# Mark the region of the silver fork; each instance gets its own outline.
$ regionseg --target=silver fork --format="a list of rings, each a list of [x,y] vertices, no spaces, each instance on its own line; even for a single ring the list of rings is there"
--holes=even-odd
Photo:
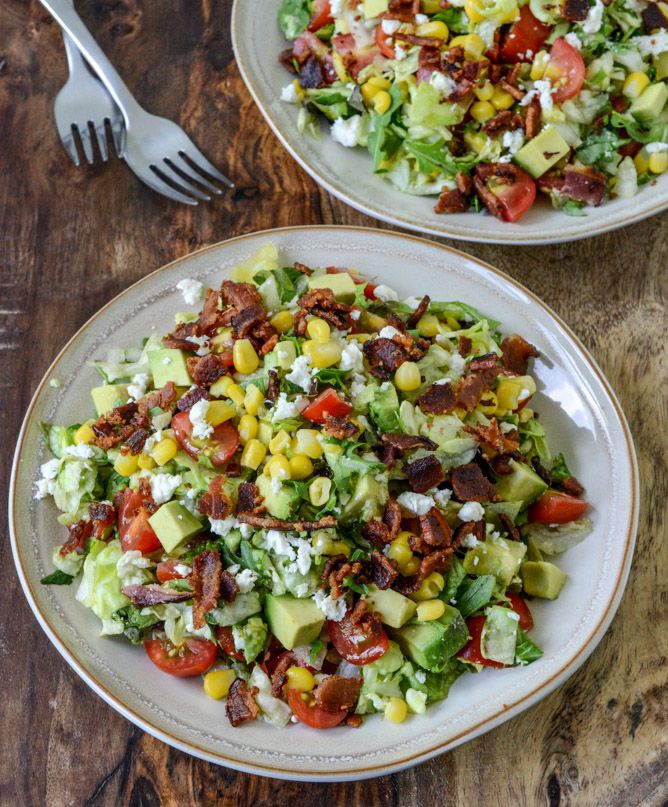
[[[102,160],[106,162],[108,158],[108,153],[106,125],[108,121],[116,154],[120,157],[123,151],[124,125],[122,114],[104,87],[90,72],[79,50],[67,34],[63,36],[69,71],[69,78],[57,95],[54,105],[54,116],[61,143],[76,166],[80,166],[80,159],[76,141],[77,134],[80,140],[84,156],[88,164],[93,164],[95,160],[93,140],[96,140]]]
[[[138,178],[154,190],[174,200],[193,205],[211,198],[198,185],[216,194],[223,192],[203,175],[207,174],[229,188],[234,184],[208,160],[179,126],[167,119],[150,114],[140,106],[68,0],[40,0],[75,43],[109,92],[120,110],[125,122],[125,144],[123,157]]]

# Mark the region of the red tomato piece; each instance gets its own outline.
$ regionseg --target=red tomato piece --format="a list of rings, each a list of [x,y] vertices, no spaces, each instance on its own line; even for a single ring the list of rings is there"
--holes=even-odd
[[[395,59],[395,49],[388,44],[388,35],[382,30],[382,26],[380,23],[375,30],[375,41],[382,55],[389,59]]]
[[[458,654],[459,659],[470,663],[481,664],[487,666],[499,668],[505,667],[502,663],[490,660],[483,656],[481,650],[481,637],[482,631],[486,618],[485,616],[476,616],[466,619],[466,624],[471,638]]]
[[[217,643],[225,654],[240,661],[244,661],[244,656],[242,652],[236,649],[234,642],[232,628],[228,626],[217,626],[215,632]]]
[[[308,26],[308,31],[315,32],[321,28],[334,22],[331,12],[331,7],[330,0],[317,0],[314,6],[314,15]]]
[[[573,97],[579,93],[584,83],[586,67],[580,52],[563,38],[559,38],[553,43],[550,53],[550,58],[545,73],[553,86],[552,94],[555,102],[559,104]]]
[[[389,646],[388,637],[378,621],[353,625],[350,619],[351,610],[341,622],[329,621],[325,622],[329,638],[340,655],[350,663],[361,666],[372,662],[384,655]]]
[[[340,398],[336,391],[332,388],[326,390],[321,394],[301,412],[302,416],[306,419],[316,423],[324,423],[326,414],[337,417],[346,417],[352,410],[352,406],[347,402]]]
[[[195,459],[203,451],[210,456],[212,464],[217,467],[222,465],[232,457],[240,445],[239,433],[232,421],[227,421],[215,427],[211,436],[203,441],[196,441],[202,445],[195,445],[191,436],[193,428],[188,412],[183,412],[174,416],[171,425],[174,432],[175,439],[183,450]]]
[[[367,283],[364,289],[364,295],[367,299],[372,300],[376,300],[375,291],[376,287],[377,289],[377,284]]]
[[[510,606],[514,612],[519,615],[519,626],[522,631],[528,631],[532,629],[534,625],[534,620],[525,599],[518,594],[507,591],[506,595],[510,601]]]
[[[182,565],[182,562],[176,559],[169,559],[169,560],[158,562],[156,569],[156,576],[159,582],[163,583],[169,580],[178,579],[183,579],[184,576],[174,567]]]
[[[161,544],[155,533],[148,523],[150,514],[146,506],[146,500],[140,491],[127,488],[118,497],[118,525],[120,541],[123,551],[138,550],[144,554],[150,553],[160,548]]]
[[[562,524],[577,520],[587,509],[587,502],[572,496],[555,491],[547,491],[530,507],[528,513],[530,522],[546,524]]]
[[[536,199],[536,187],[535,183],[528,173],[512,163],[479,164],[476,168],[476,175],[484,182],[486,192],[480,195],[483,202],[491,213],[501,220],[511,222],[518,221],[530,208]]]
[[[149,659],[162,671],[177,677],[190,677],[202,674],[211,668],[217,657],[217,647],[215,643],[201,638],[187,638],[184,643],[174,654],[170,655],[176,648],[169,642],[155,639],[147,640],[144,644]]]
[[[116,522],[116,514],[114,510],[107,519],[94,518],[91,525],[94,537],[98,540],[103,540],[107,537],[109,537],[109,532]]]
[[[535,17],[527,4],[521,8],[519,19],[513,24],[505,38],[500,52],[501,60],[505,62],[515,63],[522,62],[531,62],[551,32],[551,26],[542,22]]]
[[[343,711],[335,713],[326,711],[315,705],[312,706],[302,699],[301,693],[296,690],[287,690],[287,698],[288,704],[299,721],[310,727],[318,729],[325,729],[332,728],[340,724],[347,717],[347,712]]]

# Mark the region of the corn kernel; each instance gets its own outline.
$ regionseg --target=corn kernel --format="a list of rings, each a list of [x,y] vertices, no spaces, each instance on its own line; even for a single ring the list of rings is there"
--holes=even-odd
[[[484,393],[476,409],[486,415],[492,415],[497,411],[498,403],[496,393],[489,391]]]
[[[331,480],[327,477],[322,476],[314,478],[309,487],[309,501],[315,506],[323,506],[329,500],[331,489]]]
[[[284,454],[291,446],[291,439],[289,433],[282,429],[273,436],[269,443],[269,450],[272,455]]]
[[[211,425],[216,426],[234,417],[236,411],[235,408],[229,400],[214,400],[209,402],[209,406],[206,413],[206,419]]]
[[[415,593],[411,595],[411,598],[418,601],[423,601],[430,600],[438,596],[438,595],[444,586],[444,578],[440,573],[434,572],[423,580],[419,588]]]
[[[416,390],[421,385],[421,377],[418,365],[414,362],[406,361],[396,370],[394,378],[394,384],[400,391],[408,392]]]
[[[635,167],[638,174],[642,174],[649,171],[649,156],[646,149],[642,148],[635,157],[634,160]]]
[[[276,352],[278,365],[281,369],[290,370],[296,359],[296,349],[294,343],[286,340],[287,341],[280,341],[276,348]]]
[[[637,72],[632,72],[626,77],[622,90],[622,92],[627,98],[634,99],[638,98],[650,83],[649,77],[645,73]]]
[[[420,566],[420,561],[416,556],[407,561],[404,566],[401,570],[402,574],[409,576],[415,574],[418,570]]]
[[[294,317],[291,312],[284,310],[274,315],[270,320],[271,325],[273,326],[278,333],[283,334],[289,332],[292,328],[294,324]]]
[[[350,340],[355,341],[359,343],[364,343],[371,340],[371,334],[367,333],[351,333],[347,335],[347,339]]]
[[[373,97],[373,105],[374,109],[377,113],[382,115],[390,108],[392,101],[390,94],[387,91],[381,90]]]
[[[235,671],[228,669],[226,670],[216,670],[209,672],[204,676],[203,687],[206,694],[211,698],[215,700],[219,700],[227,696],[230,688],[236,677]]]
[[[289,460],[291,474],[291,478],[297,480],[301,480],[310,476],[313,472],[313,464],[307,456],[303,455],[296,455]]]
[[[352,550],[349,545],[343,541],[337,541],[332,543],[332,552],[334,555],[338,554],[342,554],[349,558]]]
[[[649,170],[655,174],[662,174],[668,169],[668,152],[664,151],[650,153],[649,160]]]
[[[519,15],[519,9],[517,4],[512,4],[508,9],[505,14],[501,15],[499,19],[500,24],[504,24],[511,23],[515,21]]]
[[[306,668],[298,666],[291,666],[286,672],[287,680],[284,687],[289,690],[296,690],[300,692],[309,692],[313,690],[315,686],[315,680],[311,672]]]
[[[265,470],[272,479],[284,480],[288,480],[291,478],[290,473],[290,465],[288,460],[284,455],[276,454],[268,461]]]
[[[406,718],[408,712],[406,701],[398,697],[391,697],[384,710],[384,717],[391,722],[396,723],[402,723]]]
[[[312,459],[319,459],[323,453],[323,448],[318,439],[319,431],[311,429],[300,429],[296,431],[291,447],[294,454],[302,454]]]
[[[449,30],[446,24],[441,21],[429,21],[419,25],[416,30],[417,36],[438,39],[445,41],[447,41],[449,34]]]
[[[227,375],[220,378],[213,383],[210,388],[210,392],[213,397],[228,397],[228,389],[235,383],[231,377]]]
[[[332,55],[332,62],[339,81],[346,82],[350,81],[350,77],[347,72],[345,66],[343,59],[340,53],[334,51]]]
[[[366,83],[377,88],[380,90],[389,90],[391,86],[390,80],[384,77],[380,76],[371,76]]]
[[[361,90],[362,96],[364,101],[367,106],[371,106],[375,97],[381,90],[377,87],[371,84],[370,81],[368,81],[362,85]]]
[[[253,372],[258,368],[260,361],[255,349],[249,339],[240,339],[234,342],[233,353],[233,360],[235,368],[240,374],[248,374]]]
[[[262,393],[256,385],[251,383],[247,385],[245,392],[243,405],[248,415],[257,415],[264,401],[264,397]]]
[[[94,432],[89,424],[82,424],[77,430],[74,435],[74,441],[76,445],[82,444],[86,444],[90,443],[95,436]]]
[[[492,97],[494,93],[494,86],[487,80],[483,85],[475,88],[474,93],[480,101],[489,101]]]
[[[396,539],[391,542],[387,551],[387,556],[391,559],[396,561],[400,571],[403,571],[406,566],[414,557],[412,552],[408,545],[401,543]]]
[[[264,421],[260,421],[258,429],[257,439],[266,446],[268,446],[273,436],[273,429],[271,424]]]
[[[241,466],[256,470],[265,458],[267,451],[267,447],[257,439],[250,439],[246,444],[243,450],[240,461]]]
[[[483,123],[493,118],[496,113],[496,108],[488,101],[477,101],[470,108],[471,117],[479,123]]]
[[[479,36],[475,34],[468,34],[455,37],[449,43],[450,48],[459,46],[464,49],[465,58],[470,61],[476,61],[480,59],[486,48],[484,40]]]
[[[496,394],[499,408],[507,409],[512,411],[518,408],[520,403],[525,400],[536,392],[536,387],[535,382],[531,376],[518,376],[518,377],[503,379],[497,387]]]
[[[311,357],[313,366],[319,369],[323,369],[339,363],[341,359],[342,351],[338,343],[331,341],[322,344],[312,340],[308,340],[302,344],[302,350],[304,354]]]
[[[138,467],[138,458],[136,455],[128,454],[119,454],[116,459],[114,466],[115,471],[121,476],[128,477],[137,471]]]
[[[420,5],[422,13],[429,14],[435,14],[443,10],[440,4],[440,0],[422,0]]]
[[[152,448],[150,454],[157,464],[161,466],[171,461],[175,456],[178,450],[178,445],[174,440],[168,437],[165,437]]]
[[[439,599],[431,599],[419,603],[417,607],[417,618],[421,621],[430,621],[438,619],[445,613],[445,603]]]
[[[322,344],[326,343],[330,340],[331,330],[329,324],[324,320],[315,316],[307,322],[307,334],[316,342]]]
[[[239,385],[235,383],[229,385],[227,392],[227,396],[238,406],[242,406],[245,400],[245,390]]]
[[[154,468],[156,464],[155,460],[149,455],[145,454],[140,454],[138,457],[138,467],[144,470],[150,470]]]
[[[546,50],[541,50],[535,55],[530,68],[530,78],[535,81],[543,78],[549,59],[549,55]]]
[[[238,424],[238,430],[241,442],[245,445],[250,440],[256,438],[258,431],[258,420],[252,415],[246,414],[241,417]]]
[[[515,102],[514,97],[509,93],[499,88],[495,88],[491,99],[491,103],[496,110],[502,110],[509,109]]]
[[[487,142],[487,137],[481,133],[469,131],[464,133],[464,140],[469,149],[478,155],[485,146]],[[441,323],[441,330],[443,327]]]
[[[417,323],[417,329],[420,336],[427,337],[435,337],[439,332],[439,327],[438,318],[432,314],[424,314]]]

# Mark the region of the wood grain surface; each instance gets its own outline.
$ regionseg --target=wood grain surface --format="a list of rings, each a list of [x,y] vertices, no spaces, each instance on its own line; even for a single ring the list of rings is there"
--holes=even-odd
[[[0,701],[0,805],[330,805],[616,805],[668,805],[668,535],[666,529],[668,432],[666,278],[668,212],[628,229],[582,242],[539,249],[456,244],[507,271],[537,293],[567,321],[594,355],[619,395],[635,436],[642,478],[642,509],[637,549],[626,594],[609,632],[581,670],[542,703],[498,729],[416,769],[367,782],[335,785],[297,784],[244,775],[196,760],[149,737],[108,707],[63,662],[34,620],[13,571],[4,509],[2,515],[0,657],[3,692]],[[154,112],[176,119],[238,186],[219,201],[193,209],[174,204],[144,188],[118,160],[97,168],[74,168],[60,146],[52,120],[52,102],[67,73],[58,29],[36,0],[4,0],[0,6],[0,300],[2,490],[6,490],[13,448],[25,408],[42,374],[65,341],[98,307],[144,274],[185,253],[243,232],[290,224],[325,223],[379,225],[322,192],[284,152],[247,95],[233,60],[229,36],[230,0],[81,0],[76,5],[135,93]]]

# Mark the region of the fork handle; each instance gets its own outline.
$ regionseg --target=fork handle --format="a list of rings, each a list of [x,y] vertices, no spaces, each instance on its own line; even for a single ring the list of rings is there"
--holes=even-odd
[[[126,130],[130,130],[130,118],[134,112],[138,112],[142,109],[117,71],[90,33],[73,6],[71,0],[39,0],[56,20],[66,34],[71,38],[107,89],[121,111],[125,120]]]

